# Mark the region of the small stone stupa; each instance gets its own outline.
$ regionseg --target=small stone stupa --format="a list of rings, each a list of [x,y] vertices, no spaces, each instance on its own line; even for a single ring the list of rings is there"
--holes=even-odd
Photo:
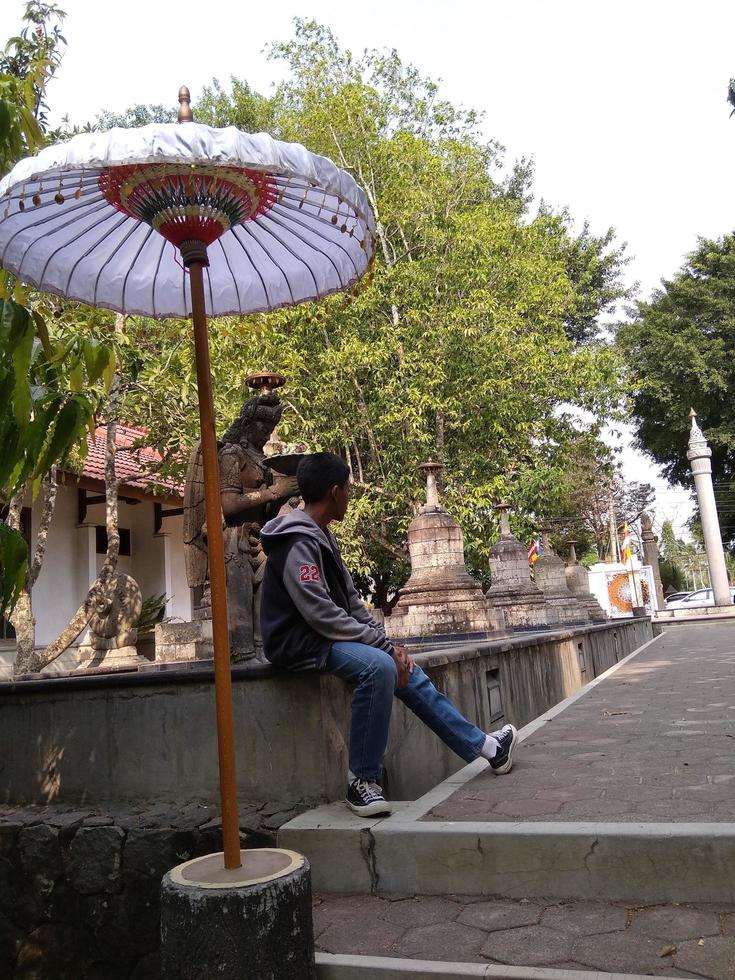
[[[452,635],[478,635],[482,637],[503,627],[502,614],[490,619],[481,586],[467,571],[464,560],[463,534],[459,524],[439,503],[436,476],[444,466],[430,460],[419,468],[425,472],[427,480],[426,502],[408,528],[408,545],[411,563],[411,575],[399,594],[399,598],[385,624],[388,635],[395,640],[438,638],[445,639]]]
[[[549,619],[545,599],[537,585],[531,580],[526,547],[511,534],[508,512],[510,508],[508,504],[498,504],[496,508],[500,515],[500,538],[492,547],[490,559],[491,585],[486,594],[489,613],[492,618],[501,610],[507,627],[517,631],[549,628]]]
[[[541,590],[547,603],[550,622],[555,625],[580,625],[589,622],[587,611],[567,587],[564,562],[551,548],[548,529],[542,529],[542,552],[534,567],[536,583]]]
[[[572,593],[586,610],[589,618],[593,622],[605,622],[608,617],[596,598],[590,591],[588,570],[577,563],[575,540],[569,542],[570,548],[570,559],[565,571],[567,586]]]

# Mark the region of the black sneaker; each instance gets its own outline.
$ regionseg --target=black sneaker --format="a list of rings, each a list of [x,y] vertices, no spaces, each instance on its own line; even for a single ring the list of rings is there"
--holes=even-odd
[[[387,816],[392,812],[390,804],[383,796],[380,786],[374,782],[370,782],[360,778],[354,778],[349,782],[346,800],[347,806],[355,813],[363,817],[380,816]]]
[[[498,732],[493,734],[499,743],[499,748],[495,755],[488,763],[495,774],[504,774],[509,772],[512,767],[512,755],[518,739],[518,734],[516,728],[512,725],[506,725]]]

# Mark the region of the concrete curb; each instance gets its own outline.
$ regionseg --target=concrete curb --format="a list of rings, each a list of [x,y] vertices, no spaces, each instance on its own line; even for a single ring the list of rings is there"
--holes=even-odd
[[[317,953],[316,959],[318,980],[394,980],[403,980],[406,976],[416,980],[462,980],[466,978],[484,978],[488,980],[646,980],[639,975],[612,973],[603,973],[596,971],[504,966],[453,962],[442,962],[383,957]],[[660,975],[658,980],[672,980]]]

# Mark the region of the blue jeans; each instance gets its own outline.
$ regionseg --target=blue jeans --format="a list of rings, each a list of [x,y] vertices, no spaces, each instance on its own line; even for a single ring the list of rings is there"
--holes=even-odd
[[[486,734],[466,719],[444,695],[440,693],[420,667],[415,666],[405,687],[397,690],[397,669],[391,656],[381,649],[355,642],[337,642],[332,645],[324,670],[356,685],[353,693],[349,753],[349,767],[354,775],[367,780],[379,780],[382,773],[382,761],[386,749],[393,697],[398,698],[467,763],[478,757],[485,741]]]

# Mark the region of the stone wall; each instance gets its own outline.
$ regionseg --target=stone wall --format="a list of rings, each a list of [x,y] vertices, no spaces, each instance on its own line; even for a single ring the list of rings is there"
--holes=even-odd
[[[219,823],[203,807],[181,806],[168,812],[162,807],[104,810],[58,807],[0,808],[0,978],[23,980],[158,980],[159,894],[161,877],[172,867],[191,857],[221,849]]]
[[[0,734],[4,747],[0,766],[0,942],[0,977],[16,980],[158,980],[159,881],[167,870],[188,858],[220,849],[212,679],[203,669],[182,674],[90,677],[0,685]],[[349,702],[347,687],[334,679],[315,675],[278,675],[265,668],[249,672],[236,668],[235,693],[243,843],[257,846],[300,808],[342,795]],[[439,686],[486,729],[507,720],[523,725],[651,638],[650,621],[638,620],[585,629],[541,634],[424,654],[421,661]],[[397,703],[386,764],[392,798],[415,798],[463,764]]]
[[[218,793],[213,681],[210,668],[59,678],[0,684],[0,804],[61,803],[90,805],[167,802],[217,803]],[[340,798],[344,790],[351,695],[347,686],[336,678],[311,674],[283,674],[263,666],[233,669],[233,694],[239,795],[245,807],[266,807],[285,818],[295,810]],[[476,723],[487,730],[506,720],[522,726],[652,636],[649,620],[631,620],[594,627],[519,636],[423,654],[418,658],[440,688]],[[386,762],[387,782],[394,799],[415,799],[463,764],[401,704],[396,702]]]

